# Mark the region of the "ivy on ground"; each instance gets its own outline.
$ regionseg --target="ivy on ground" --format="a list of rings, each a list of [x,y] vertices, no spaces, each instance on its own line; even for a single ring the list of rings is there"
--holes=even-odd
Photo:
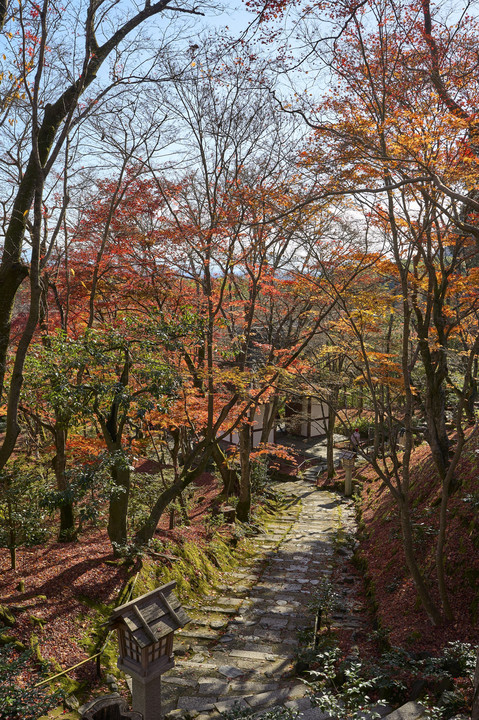
[[[38,674],[34,669],[31,649],[19,652],[10,644],[0,648],[0,720],[34,720],[54,707],[58,705],[62,698],[61,691],[52,692],[48,686],[35,688],[35,684],[40,681]],[[41,669],[47,671],[46,667]]]

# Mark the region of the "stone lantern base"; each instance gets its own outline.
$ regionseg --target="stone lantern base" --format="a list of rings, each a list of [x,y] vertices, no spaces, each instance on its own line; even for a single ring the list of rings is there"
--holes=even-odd
[[[132,709],[141,714],[144,720],[161,720],[161,676],[150,678],[141,678],[132,676]]]
[[[143,720],[159,720],[162,718],[161,709],[161,676],[165,670],[174,666],[174,661],[170,657],[168,662],[162,664],[153,671],[150,667],[150,672],[144,675],[137,673],[120,661],[117,664],[120,670],[121,670],[131,677],[128,682],[132,696],[132,709],[136,712],[141,714]]]

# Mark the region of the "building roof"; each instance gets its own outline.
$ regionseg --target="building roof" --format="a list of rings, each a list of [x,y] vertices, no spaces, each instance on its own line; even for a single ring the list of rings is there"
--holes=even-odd
[[[176,580],[171,582],[114,609],[110,617],[108,625],[112,628],[117,627],[122,624],[126,626],[140,647],[145,647],[156,642],[166,635],[187,624],[190,620],[173,591],[176,585]]]

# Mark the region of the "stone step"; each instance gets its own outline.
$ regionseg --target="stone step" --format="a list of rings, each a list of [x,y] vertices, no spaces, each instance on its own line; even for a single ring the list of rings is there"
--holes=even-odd
[[[218,633],[212,630],[211,631],[205,630],[183,630],[178,635],[178,639],[189,639],[210,640],[214,640],[218,637]]]
[[[197,670],[203,672],[208,672],[217,670],[218,665],[211,662],[206,661],[198,662],[194,662],[190,660],[183,660],[179,659],[175,661],[176,668],[184,668],[193,670]]]
[[[222,605],[203,605],[199,608],[189,605],[185,604],[183,607],[188,611],[200,611],[203,613],[215,613],[227,615],[237,615],[239,605],[227,607]]]
[[[230,657],[239,658],[247,660],[253,660],[261,662],[269,661],[270,662],[274,661],[279,658],[272,653],[268,652],[262,652],[246,650],[234,650],[229,653]]]

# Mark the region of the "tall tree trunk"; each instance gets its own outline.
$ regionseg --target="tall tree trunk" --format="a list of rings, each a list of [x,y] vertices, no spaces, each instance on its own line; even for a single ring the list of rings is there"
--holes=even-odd
[[[407,565],[422,605],[432,624],[436,626],[440,625],[442,620],[440,613],[431,597],[430,593],[416,560],[414,550],[412,536],[412,527],[410,513],[407,503],[403,500],[400,504],[400,516],[404,550]]]
[[[222,494],[224,494],[227,500],[231,492],[234,492],[237,481],[236,469],[230,467],[225,454],[215,442],[212,451],[212,455],[223,482],[223,487]]]
[[[54,438],[56,454],[52,460],[52,463],[55,475],[57,490],[62,493],[62,498],[60,506],[60,525],[58,537],[59,542],[71,541],[75,539],[75,527],[73,503],[72,498],[68,496],[69,484],[66,477],[66,456],[65,449],[67,436],[67,432],[62,425],[57,422],[54,427]]]
[[[462,407],[465,403],[462,399],[458,413],[457,442],[453,458],[451,460],[445,477],[442,482],[442,488],[441,503],[439,517],[439,529],[436,544],[436,570],[440,595],[444,614],[448,621],[452,621],[454,617],[453,611],[449,601],[445,573],[445,548],[448,522],[447,507],[454,481],[454,474],[458,463],[462,453],[465,441],[464,433],[461,427]]]
[[[436,545],[436,572],[443,611],[446,619],[449,621],[453,621],[453,612],[449,601],[445,573],[444,552],[447,528],[447,508],[449,497],[449,490],[450,482],[443,482],[439,519],[439,528]]]
[[[32,175],[34,203],[32,243],[30,265],[30,298],[28,319],[16,349],[8,394],[6,431],[3,443],[0,449],[0,470],[4,467],[13,453],[20,430],[18,419],[18,413],[22,387],[24,378],[24,367],[29,347],[37,326],[40,315],[40,306],[43,293],[40,265],[41,238],[43,214],[42,202],[44,181],[39,170]],[[1,284],[5,257],[8,267],[9,262],[7,250],[9,246],[8,235],[10,228],[18,218],[12,217],[5,237],[4,254],[0,268],[0,330],[9,325],[15,294],[11,296],[11,305],[9,311],[7,306],[10,301],[3,294],[4,289]],[[0,347],[0,372],[5,360],[1,353],[8,350],[8,339],[3,338],[4,348]],[[22,220],[26,224],[26,217]]]
[[[107,529],[109,538],[113,546],[115,554],[118,554],[119,548],[127,543],[127,528],[128,508],[130,488],[130,470],[123,457],[120,457],[113,465],[111,471],[111,475],[113,482],[113,487],[110,494],[109,511],[109,517]]]
[[[98,407],[98,399],[95,400],[95,413],[102,429],[103,436],[112,462],[111,469],[112,487],[110,492],[109,515],[107,530],[115,554],[119,554],[119,549],[127,543],[127,528],[130,487],[130,472],[129,461],[123,451],[122,438],[128,414],[128,406],[123,407],[120,414],[122,397],[129,385],[129,376],[131,360],[129,346],[124,348],[125,359],[121,375],[112,400],[108,417],[105,417]]]
[[[236,517],[242,522],[248,522],[250,518],[251,502],[251,463],[250,459],[251,447],[251,428],[249,424],[243,424],[239,430],[240,448],[240,464],[241,468],[239,497],[236,509]]]
[[[428,439],[433,459],[439,474],[441,480],[445,477],[449,463],[449,441],[446,428],[445,417],[445,389],[443,383],[440,385],[434,380],[428,387],[425,399],[426,419],[428,434]]]
[[[151,509],[149,517],[139,529],[135,535],[134,542],[140,545],[147,544],[153,537],[155,533],[157,525],[163,513],[169,504],[178,497],[183,490],[189,485],[203,472],[209,458],[209,454],[205,453],[199,465],[187,472],[184,471],[184,475],[176,482],[160,494],[155,504]]]

